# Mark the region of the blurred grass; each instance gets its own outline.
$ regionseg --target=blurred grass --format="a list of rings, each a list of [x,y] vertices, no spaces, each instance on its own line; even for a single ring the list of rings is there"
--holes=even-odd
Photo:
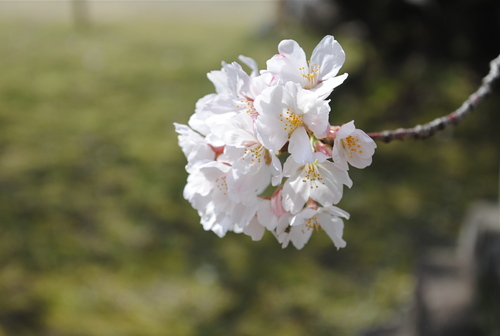
[[[454,242],[466,205],[478,198],[496,199],[498,181],[498,99],[492,98],[460,125],[423,142],[380,144],[371,168],[351,172],[354,188],[346,191],[340,206],[352,214],[344,233],[349,246],[337,252],[325,235],[315,235],[304,251],[282,250],[269,234],[260,242],[251,242],[248,237],[229,234],[224,240],[202,230],[196,213],[181,197],[186,177],[184,162],[171,122],[186,123],[198,99],[214,90],[205,73],[220,67],[220,61],[234,61],[240,53],[255,58],[263,68],[283,37],[294,37],[309,53],[320,38],[295,30],[260,38],[247,26],[213,20],[138,18],[97,22],[89,31],[79,32],[66,22],[6,18],[0,22],[0,59],[3,65],[0,87],[0,335],[333,335],[347,335],[390,318],[411,299],[413,266],[423,247]],[[414,126],[454,110],[476,87],[480,78],[459,64],[433,65],[416,58],[396,71],[388,72],[377,61],[377,53],[349,36],[336,36],[346,49],[348,80],[332,97],[332,122],[340,123],[355,119],[357,126],[369,131]]]

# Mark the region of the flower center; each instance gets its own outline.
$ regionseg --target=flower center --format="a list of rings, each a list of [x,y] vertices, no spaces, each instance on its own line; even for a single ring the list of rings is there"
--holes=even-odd
[[[316,215],[308,219],[306,219],[306,221],[305,226],[309,229],[314,231],[312,232],[319,232],[323,230],[323,229],[317,220],[317,216]]]
[[[357,137],[349,136],[341,140],[343,147],[347,149],[349,153],[349,157],[352,158],[354,153],[357,153],[361,154],[364,152],[360,149],[361,147],[362,146],[357,143],[360,141],[359,137]]]
[[[303,125],[303,123],[302,116],[297,115],[297,114],[289,109],[287,109],[284,113],[280,114],[280,121],[285,123],[284,124],[284,130],[287,130],[289,135],[298,127],[302,125]]]
[[[241,109],[243,109],[243,112],[245,112],[253,117],[256,117],[258,114],[257,110],[254,107],[254,102],[252,99],[248,98],[246,100],[242,100],[237,103],[236,108]]]
[[[304,166],[304,178],[301,182],[311,182],[310,188],[312,189],[314,188],[318,188],[318,184],[320,183],[324,185],[323,179],[321,175],[316,166],[317,160],[315,162],[311,163],[312,164],[308,163]]]
[[[311,62],[309,59],[307,70],[304,66],[298,69],[302,72],[302,77],[306,79],[306,83],[304,87],[306,89],[310,89],[316,86],[318,81],[317,78],[319,74],[320,66],[315,63],[311,64]]]
[[[224,176],[219,178],[218,178],[215,180],[216,186],[220,192],[221,191],[225,196],[227,194],[228,186],[226,180],[226,176]]]
[[[241,160],[245,160],[249,159],[251,160],[250,164],[258,163],[262,163],[261,162],[264,157],[265,162],[267,161],[265,156],[267,151],[265,149],[263,145],[259,144],[255,144],[251,146],[244,149],[244,154]]]

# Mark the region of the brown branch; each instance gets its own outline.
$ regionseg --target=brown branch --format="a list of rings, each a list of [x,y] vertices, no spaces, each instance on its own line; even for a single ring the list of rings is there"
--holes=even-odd
[[[477,91],[470,95],[468,99],[455,111],[445,116],[436,119],[423,125],[418,125],[412,128],[401,128],[394,130],[387,130],[380,132],[367,133],[369,136],[375,140],[383,141],[387,143],[396,140],[402,140],[410,138],[419,139],[425,139],[444,129],[450,124],[457,124],[478,105],[491,93],[494,82],[498,81],[500,77],[500,55],[490,62],[490,71],[488,75],[482,79],[482,84]]]

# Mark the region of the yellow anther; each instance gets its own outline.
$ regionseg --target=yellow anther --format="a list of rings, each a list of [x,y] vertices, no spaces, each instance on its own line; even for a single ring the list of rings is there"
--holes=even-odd
[[[316,162],[310,164],[308,163],[305,165],[304,170],[305,174],[303,179],[302,182],[313,182],[310,188],[318,188],[319,184],[320,183],[324,185],[325,183],[321,180],[323,180],[320,173],[317,169],[317,164],[316,166],[317,161],[314,161]]]
[[[306,220],[305,226],[309,229],[311,229],[315,232],[318,232],[323,230],[323,229],[317,220],[317,216],[316,215]]]
[[[303,67],[298,68],[301,73],[302,71],[302,77],[306,79],[307,83],[303,88],[310,89],[316,86],[318,82],[317,76],[319,75],[319,71],[320,67],[317,63],[312,63],[309,59],[307,68]]]
[[[284,129],[284,130],[288,130],[289,135],[298,127],[302,125],[303,125],[302,116],[300,116],[295,113],[289,109],[287,109],[285,113],[285,114],[284,118],[280,118],[280,121],[285,122]],[[283,114],[279,116],[283,117]]]
[[[342,145],[345,149],[349,150],[349,158],[353,158],[353,153],[357,152],[362,153],[362,150],[357,149],[362,147],[357,143],[361,140],[357,137],[349,136],[347,137],[341,141]]]

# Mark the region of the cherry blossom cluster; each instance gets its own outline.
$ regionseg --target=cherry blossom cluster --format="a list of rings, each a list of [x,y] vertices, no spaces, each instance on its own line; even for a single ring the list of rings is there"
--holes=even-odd
[[[328,97],[346,79],[347,74],[337,75],[345,60],[345,53],[333,36],[327,36],[315,47],[309,62],[303,49],[293,40],[283,40],[278,47],[279,53],[267,61],[267,69],[259,71],[256,62],[251,58],[240,56],[239,60],[252,70],[248,74],[238,62],[222,63],[222,69],[209,72],[207,76],[215,87],[215,93],[209,94],[199,100],[187,126],[175,123],[179,144],[187,159],[186,169],[189,174],[183,195],[198,212],[204,230],[211,230],[222,238],[228,231],[249,235],[254,240],[261,240],[266,230],[270,230],[284,249],[290,242],[298,249],[302,249],[314,231],[325,231],[337,248],[346,247],[343,238],[344,219],[348,219],[350,214],[335,206],[342,198],[344,185],[350,188],[353,184],[348,174],[349,165],[362,169],[371,164],[376,144],[365,132],[355,128],[353,120],[338,127],[330,124],[330,109]]]

